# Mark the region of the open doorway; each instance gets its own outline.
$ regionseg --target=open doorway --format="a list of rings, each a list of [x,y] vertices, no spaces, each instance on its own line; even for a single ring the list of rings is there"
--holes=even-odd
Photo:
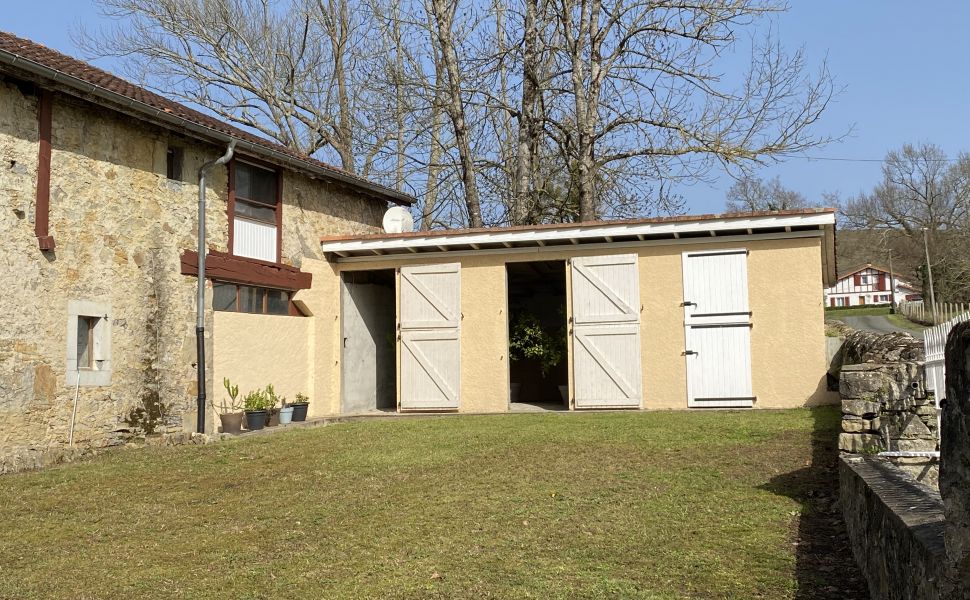
[[[507,264],[510,374],[510,410],[522,411],[537,410],[568,410],[568,403],[566,389],[568,378],[566,308],[566,281],[564,261],[511,262]]]
[[[392,269],[344,272],[342,276],[341,309],[342,348],[341,352],[342,414],[352,414],[396,410],[396,313],[395,274]]]

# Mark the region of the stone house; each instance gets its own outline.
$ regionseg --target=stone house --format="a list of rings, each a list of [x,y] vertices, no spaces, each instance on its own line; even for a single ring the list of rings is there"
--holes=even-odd
[[[309,416],[415,411],[489,413],[530,409],[523,400],[552,409],[784,408],[838,401],[828,390],[822,289],[835,283],[835,211],[816,209],[448,231],[383,233],[378,228],[388,204],[409,205],[411,198],[278,146],[31,42],[0,33],[0,256],[7,323],[0,331],[0,457],[62,446],[72,438],[84,445],[109,444],[145,426],[187,431],[196,430],[196,172],[235,141],[236,155],[226,168],[217,167],[208,177],[205,392],[210,401],[201,421],[214,432],[226,377],[244,392],[272,383],[282,396],[309,395]],[[558,358],[546,365],[516,355],[520,321],[546,331],[545,349]]]
[[[228,140],[237,140],[235,159],[209,173],[207,183],[208,274],[207,304],[232,313],[241,327],[268,314],[287,314],[286,322],[311,313],[295,294],[312,285],[311,262],[322,263],[319,235],[376,232],[388,203],[410,204],[410,197],[304,156],[171,101],[82,62],[10,34],[0,33],[0,260],[0,294],[7,319],[0,329],[0,458],[66,445],[70,437],[83,446],[109,444],[145,423],[169,430],[194,430],[196,385],[195,313],[198,168],[225,153]],[[218,400],[221,380],[213,378],[213,311],[206,312],[208,398]],[[244,349],[258,361],[289,361],[287,353],[261,353],[258,344]],[[233,331],[224,331],[230,345]]]

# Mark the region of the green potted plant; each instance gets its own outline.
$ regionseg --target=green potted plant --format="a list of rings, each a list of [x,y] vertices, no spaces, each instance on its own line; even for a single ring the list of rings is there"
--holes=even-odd
[[[293,407],[293,415],[292,420],[295,422],[301,422],[306,420],[309,402],[309,398],[301,392],[296,394],[295,401],[289,405]]]
[[[268,404],[263,390],[253,390],[248,392],[244,399],[244,405],[247,430],[253,431],[262,429],[266,425],[268,414]]]
[[[264,391],[264,397],[266,398],[267,420],[266,426],[273,427],[280,424],[279,415],[279,408],[276,407],[279,403],[279,399],[272,384],[268,384]]]
[[[555,334],[550,334],[547,329],[535,315],[527,311],[521,311],[514,318],[510,328],[510,359],[514,361],[526,359],[532,359],[538,361],[542,376],[545,377],[551,369],[560,364],[565,352],[565,336],[559,331]],[[511,383],[511,401],[516,402],[521,383]]]
[[[239,394],[239,389],[238,385],[232,385],[228,378],[224,378],[224,386],[228,395],[228,401],[224,401],[217,406],[222,427],[222,433],[237,434],[241,432],[242,422],[244,414],[242,408],[243,408],[238,398]]]

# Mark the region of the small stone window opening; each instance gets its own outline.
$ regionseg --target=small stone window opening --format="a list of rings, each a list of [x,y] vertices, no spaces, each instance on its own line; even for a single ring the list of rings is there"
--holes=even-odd
[[[169,146],[166,155],[166,176],[169,180],[182,181],[183,153],[183,149],[176,146]]]
[[[66,374],[68,386],[110,386],[112,371],[111,348],[111,308],[107,303],[77,300],[73,300],[68,303]]]

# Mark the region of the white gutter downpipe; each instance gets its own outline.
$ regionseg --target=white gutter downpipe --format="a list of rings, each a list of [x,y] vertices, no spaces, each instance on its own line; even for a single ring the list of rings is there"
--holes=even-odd
[[[197,433],[205,433],[206,402],[204,325],[205,319],[205,278],[206,232],[205,222],[206,216],[206,173],[214,167],[225,164],[233,157],[236,140],[231,140],[225,154],[219,158],[208,162],[201,166],[198,173],[199,196],[198,205],[198,260],[196,341],[197,341]]]

